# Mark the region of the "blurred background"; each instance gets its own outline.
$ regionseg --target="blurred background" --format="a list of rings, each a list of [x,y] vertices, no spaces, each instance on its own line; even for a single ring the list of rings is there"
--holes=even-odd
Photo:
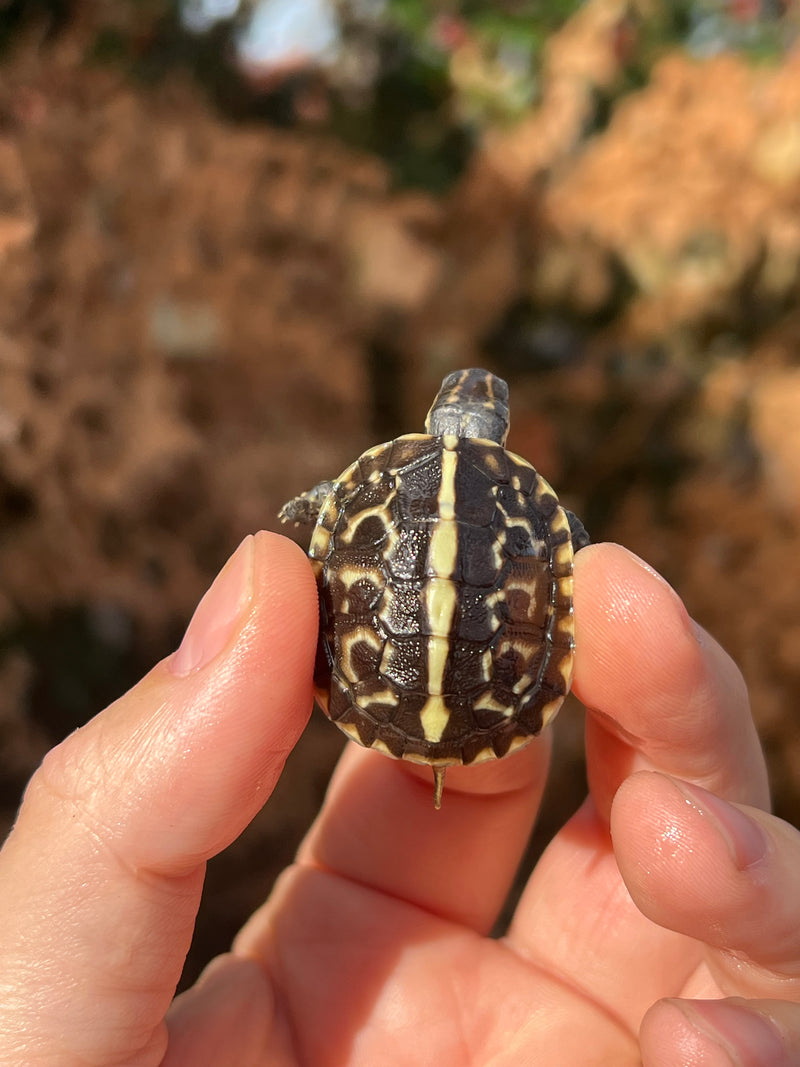
[[[23,786],[46,750],[120,693],[177,644],[191,611],[215,572],[247,531],[278,528],[276,510],[287,498],[342,469],[367,446],[418,428],[442,375],[460,366],[486,365],[510,380],[513,449],[534,462],[598,539],[618,539],[656,566],[743,668],[770,765],[777,813],[800,823],[800,358],[800,4],[787,0],[158,0],[0,0],[0,837],[10,826]],[[265,895],[317,809],[342,742],[338,732],[316,714],[269,805],[243,837],[211,865],[187,981]],[[571,706],[556,722],[558,757],[528,864],[585,793],[580,708]]]

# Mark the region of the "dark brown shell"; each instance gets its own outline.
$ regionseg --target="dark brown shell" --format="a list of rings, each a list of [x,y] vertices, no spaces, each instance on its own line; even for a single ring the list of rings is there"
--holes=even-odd
[[[413,433],[369,450],[342,474],[322,507],[309,550],[318,579],[321,605],[320,657],[316,681],[319,701],[330,718],[353,740],[393,756],[440,767],[501,757],[525,744],[555,715],[570,687],[573,655],[572,574],[573,551],[567,517],[549,484],[524,460],[490,441]]]

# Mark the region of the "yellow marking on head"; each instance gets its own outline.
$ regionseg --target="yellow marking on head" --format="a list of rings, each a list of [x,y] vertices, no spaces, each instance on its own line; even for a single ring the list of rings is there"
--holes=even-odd
[[[429,742],[436,743],[440,741],[450,717],[450,712],[444,703],[440,695],[430,695],[420,712],[420,718],[425,739]]]

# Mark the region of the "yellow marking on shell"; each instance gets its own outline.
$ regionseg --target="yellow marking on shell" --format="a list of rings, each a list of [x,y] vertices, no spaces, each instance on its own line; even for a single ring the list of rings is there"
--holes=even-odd
[[[355,584],[359,581],[364,580],[368,580],[372,582],[379,588],[384,583],[384,577],[382,573],[378,568],[350,566],[345,565],[336,571],[336,577],[343,583],[346,593]]]
[[[404,753],[401,758],[405,761],[419,765],[444,768],[450,766],[463,764],[463,760],[459,758],[434,759],[414,753]]]
[[[455,522],[455,479],[457,464],[457,438],[453,435],[445,435],[443,442],[441,482],[437,499],[439,519],[432,532],[429,547],[429,560],[435,575],[424,584],[422,598],[431,632],[428,641],[428,698],[419,715],[425,739],[434,744],[441,739],[450,717],[450,712],[442,699],[443,684],[449,646],[449,636],[457,606],[458,590],[453,580],[457,557],[457,526]]]
[[[376,738],[370,746],[370,748],[389,756],[392,758],[396,758],[387,745],[380,739]]]
[[[515,684],[512,689],[513,693],[518,696],[525,692],[533,683],[532,675],[528,674],[523,674]]]
[[[574,617],[572,611],[565,612],[558,617],[555,624],[555,628],[559,633],[572,634],[574,631]]]
[[[380,651],[382,647],[382,641],[372,628],[363,626],[359,626],[350,631],[343,634],[341,638],[341,645],[340,668],[342,675],[350,682],[355,683],[360,680],[353,666],[352,657],[355,645],[360,642],[364,642],[376,651]]]
[[[505,590],[499,589],[485,598],[485,602],[487,609],[488,621],[491,627],[493,633],[498,630],[502,622],[499,612],[497,610],[497,605],[505,600]]]
[[[312,560],[326,560],[329,554],[331,541],[331,535],[329,531],[318,524],[314,529],[311,539],[308,552],[309,556]]]
[[[557,495],[548,480],[537,471],[534,486],[535,497],[538,501],[542,499],[546,496],[553,496],[557,501]],[[519,457],[515,458],[525,466],[533,469],[529,463]]]
[[[341,541],[346,544],[350,544],[355,536],[360,525],[367,519],[373,517],[378,517],[387,533],[391,528],[386,519],[386,513],[388,506],[396,495],[395,491],[388,493],[384,502],[379,505],[365,509],[352,516],[347,526],[340,534]]]
[[[495,568],[499,570],[503,567],[505,560],[504,547],[506,543],[505,532],[501,529],[497,534],[495,539],[492,544],[492,557]]]
[[[511,483],[514,490],[519,494],[521,489],[521,481],[518,475],[513,475],[511,481]]]
[[[491,747],[487,746],[487,747],[479,751],[475,757],[470,761],[470,765],[482,763],[497,759],[497,755]]]
[[[554,563],[559,567],[563,567],[566,571],[572,567],[573,553],[571,542],[567,542],[555,548],[554,557]]]
[[[387,640],[384,646],[380,664],[378,669],[381,675],[386,675],[391,667],[392,660],[398,650],[396,645],[392,642]]]
[[[569,533],[569,523],[566,513],[563,508],[559,507],[553,515],[550,521],[551,529],[555,532],[565,532]]]
[[[563,597],[572,597],[574,590],[574,579],[572,574],[568,574],[558,579],[557,584],[559,592]]]
[[[499,475],[501,471],[501,467],[499,459],[499,452],[503,450],[493,442],[486,442],[496,446],[486,450],[483,457],[483,461],[486,467],[495,475]],[[493,491],[496,492],[496,486],[493,486]]]
[[[326,527],[330,527],[334,526],[338,515],[338,510],[334,495],[331,493],[326,498],[320,510],[318,518],[318,522]]]
[[[357,695],[356,700],[358,706],[368,710],[371,705],[380,704],[397,707],[399,703],[399,698],[393,690],[386,688],[386,689],[371,693]]]
[[[315,578],[318,582],[320,581],[324,570],[324,565],[321,561],[311,557],[311,565]]]
[[[339,476],[335,481],[330,496],[335,497],[338,488],[342,487],[347,488],[351,487],[356,483],[357,479],[356,475],[360,473],[359,460],[356,460],[347,467]]]
[[[565,691],[569,690],[572,682],[574,665],[574,656],[570,651],[562,660],[559,665],[559,670],[565,685]]]
[[[513,714],[514,710],[513,706],[510,707],[506,704],[499,702],[495,697],[491,690],[487,690],[474,704],[476,710],[496,711],[501,713],[508,718]]]
[[[375,458],[388,448],[390,443],[380,443],[380,444],[373,446],[368,449],[361,455],[360,460],[369,460]]]
[[[533,739],[531,735],[519,735],[512,738],[508,749],[505,755],[509,755],[528,745],[531,741]]]
[[[506,450],[506,455],[517,465],[530,470],[535,470],[531,463],[523,457],[511,451]],[[537,475],[544,484],[547,485],[546,481],[537,473]]]
[[[337,724],[341,730],[349,736],[353,740],[362,745],[361,739],[356,726],[352,723],[344,723],[338,722]]]
[[[485,682],[489,682],[491,680],[493,668],[493,657],[491,648],[487,648],[484,652],[481,658],[481,669],[482,677]]]
[[[440,741],[450,717],[450,712],[442,699],[441,695],[430,695],[420,712],[420,718],[425,739],[429,742],[436,743]]]
[[[558,698],[544,705],[542,709],[543,726],[546,726],[553,720],[563,704],[563,698]]]
[[[450,576],[454,573],[457,555],[457,526],[455,522],[443,520],[434,527],[429,546],[429,561],[435,574],[439,576]]]
[[[423,591],[423,599],[428,619],[433,637],[444,641],[445,646],[444,650],[445,656],[447,649],[447,639],[450,632],[457,603],[458,592],[456,584],[449,578],[434,577],[430,579],[425,583]]]

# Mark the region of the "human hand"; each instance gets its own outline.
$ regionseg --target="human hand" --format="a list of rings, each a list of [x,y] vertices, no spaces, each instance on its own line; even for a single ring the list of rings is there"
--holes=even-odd
[[[507,761],[449,771],[443,809],[434,812],[426,770],[348,745],[319,818],[273,896],[240,933],[232,953],[212,963],[198,984],[168,1007],[189,943],[207,859],[236,837],[267,797],[308,717],[316,625],[314,585],[303,554],[282,538],[261,534],[244,544],[200,607],[180,652],[156,667],[137,687],[51,753],[33,780],[0,862],[0,1064],[235,1065],[526,1065],[780,1065],[800,1062],[800,893],[800,834],[769,815],[765,769],[739,674],[718,645],[694,629],[672,590],[625,551],[609,545],[586,548],[576,557],[576,692],[586,704],[590,797],[549,846],[528,883],[505,940],[486,937],[506,895],[541,799],[550,752],[547,734]],[[715,799],[685,782],[699,783],[742,808]]]

